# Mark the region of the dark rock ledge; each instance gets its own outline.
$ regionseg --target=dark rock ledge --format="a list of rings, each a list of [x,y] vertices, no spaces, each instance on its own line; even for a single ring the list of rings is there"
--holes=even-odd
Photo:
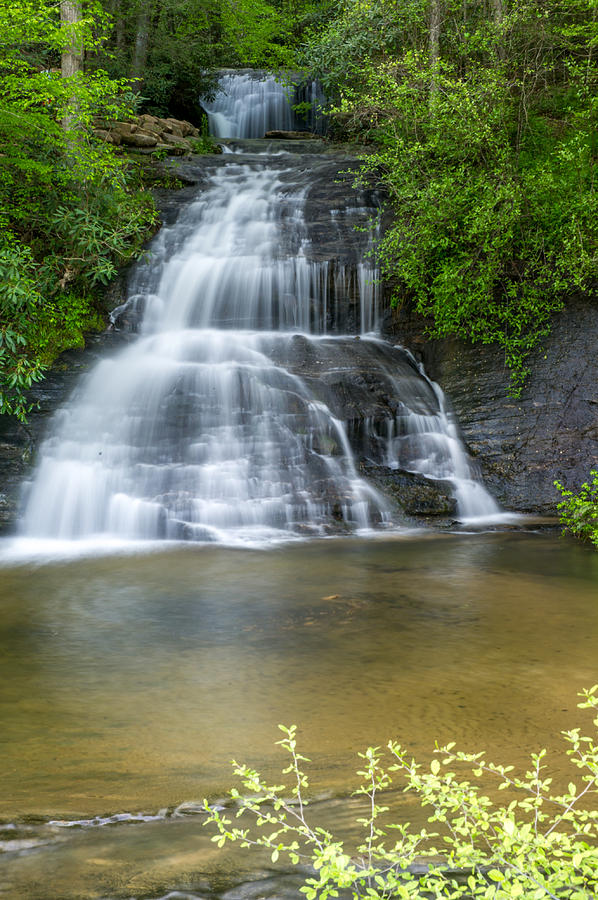
[[[556,479],[575,492],[587,478],[591,469],[598,467],[598,298],[571,297],[562,312],[555,316],[551,333],[530,359],[531,372],[520,399],[508,397],[509,375],[501,351],[493,346],[471,345],[459,340],[430,341],[425,338],[425,322],[419,317],[403,313],[388,316],[385,335],[410,348],[423,362],[428,375],[438,382],[450,399],[470,453],[479,464],[486,486],[507,510],[542,515],[555,515],[560,495],[554,485]]]

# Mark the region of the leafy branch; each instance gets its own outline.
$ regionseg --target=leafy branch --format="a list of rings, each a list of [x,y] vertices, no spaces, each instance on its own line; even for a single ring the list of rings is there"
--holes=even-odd
[[[496,900],[543,900],[590,900],[598,888],[598,744],[595,737],[582,736],[577,728],[563,733],[570,762],[581,772],[581,787],[572,780],[563,794],[552,794],[552,778],[546,775],[545,750],[532,755],[529,771],[517,776],[512,767],[486,762],[485,754],[456,751],[454,742],[437,748],[428,768],[416,762],[398,742],[389,741],[390,764],[384,764],[381,749],[373,746],[358,755],[365,763],[358,773],[364,781],[353,794],[364,799],[368,811],[356,821],[365,831],[365,840],[351,852],[332,833],[311,824],[306,816],[308,780],[300,765],[308,761],[296,750],[296,727],[279,726],[286,735],[279,743],[292,759],[282,773],[293,776],[292,787],[267,784],[255,770],[236,762],[232,764],[247,793],[231,789],[231,806],[225,811],[204,801],[208,823],[218,831],[212,839],[221,847],[228,841],[240,842],[241,846],[267,848],[274,863],[284,853],[295,866],[308,858],[314,868],[301,889],[308,900],[338,896],[340,890],[348,890],[355,900],[414,900],[421,897]],[[389,791],[397,774],[402,780],[404,791],[416,795],[436,831],[412,830],[407,822],[389,820],[390,806],[379,803],[379,795]],[[593,726],[598,730],[598,685],[583,691],[578,706],[594,710]],[[497,779],[497,788],[508,792],[508,802],[501,806],[483,791],[489,777]],[[236,820],[249,813],[253,823],[244,829],[234,825],[228,809],[234,809]]]

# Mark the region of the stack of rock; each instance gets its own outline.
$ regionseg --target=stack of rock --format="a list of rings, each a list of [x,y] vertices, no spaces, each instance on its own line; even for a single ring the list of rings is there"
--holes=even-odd
[[[96,120],[94,130],[95,135],[102,140],[117,145],[125,145],[133,149],[151,151],[164,151],[170,155],[182,155],[193,151],[192,141],[200,137],[200,131],[187,121],[170,118],[161,118],[147,114],[143,114],[134,120],[110,122],[103,120]]]

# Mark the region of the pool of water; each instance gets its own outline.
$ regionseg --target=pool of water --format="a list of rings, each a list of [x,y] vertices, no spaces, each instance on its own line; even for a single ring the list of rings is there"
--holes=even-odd
[[[565,539],[536,533],[421,534],[392,538],[313,541],[260,550],[199,546],[156,546],[152,552],[103,554],[76,558],[20,558],[0,547],[0,695],[2,771],[0,897],[51,899],[161,897],[176,889],[197,896],[216,891],[220,879],[244,873],[264,895],[265,861],[215,849],[192,802],[221,797],[232,784],[230,759],[244,760],[272,777],[286,764],[274,742],[279,738],[277,723],[298,724],[302,751],[312,759],[312,786],[322,817],[350,831],[358,750],[396,737],[422,760],[429,758],[435,741],[457,740],[462,749],[487,749],[490,759],[524,765],[531,750],[561,747],[560,731],[586,721],[576,708],[577,692],[598,682],[598,555]],[[94,824],[64,825],[97,817]],[[556,756],[551,764],[559,772],[563,761]],[[135,820],[109,819],[126,813]]]

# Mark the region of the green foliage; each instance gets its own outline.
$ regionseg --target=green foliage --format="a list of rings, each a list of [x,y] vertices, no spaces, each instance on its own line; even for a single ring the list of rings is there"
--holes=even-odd
[[[150,197],[135,189],[128,165],[115,154],[114,148],[95,139],[91,130],[95,116],[114,118],[129,114],[128,84],[99,71],[63,79],[51,66],[59,62],[61,49],[72,40],[73,29],[60,25],[59,4],[43,1],[34,3],[4,4],[0,9],[0,222],[3,234],[0,246],[0,273],[4,280],[0,290],[0,412],[24,419],[31,405],[26,398],[27,389],[42,377],[43,369],[62,348],[81,341],[81,330],[97,322],[97,315],[74,300],[88,295],[95,285],[104,284],[141,246],[157,219]],[[90,53],[100,48],[106,17],[98,3],[83,3],[83,16],[74,28],[79,41]]]
[[[221,17],[223,26],[222,45],[225,53],[230,53],[229,64],[243,66],[275,68],[279,66],[292,64],[293,58],[287,47],[287,40],[290,23],[286,22],[281,12],[266,0],[237,0],[223,3]]]
[[[596,739],[581,735],[579,728],[564,732],[569,760],[579,771],[579,780],[570,782],[565,790],[555,791],[544,761],[546,750],[532,755],[530,769],[523,775],[514,774],[513,767],[488,763],[485,754],[456,751],[453,743],[437,748],[429,769],[417,764],[397,742],[389,741],[390,766],[383,764],[380,748],[369,748],[362,754],[361,785],[354,794],[364,799],[364,815],[357,820],[364,830],[361,845],[348,849],[328,831],[308,822],[307,778],[301,767],[307,760],[297,752],[296,728],[279,726],[286,736],[278,743],[290,754],[290,763],[282,772],[292,778],[291,785],[267,785],[257,772],[245,765],[232,763],[247,792],[230,791],[235,817],[251,818],[249,827],[237,827],[228,810],[214,809],[204,800],[209,822],[219,831],[212,839],[220,846],[229,841],[268,849],[274,863],[284,853],[294,865],[310,861],[315,871],[301,890],[308,900],[338,896],[340,890],[348,891],[354,899],[385,900],[392,898],[478,898],[504,900],[509,898],[587,900],[598,890],[598,746]],[[397,775],[402,779],[404,791],[414,794],[429,815],[428,822],[436,830],[411,830],[409,823],[392,821],[384,797]],[[483,784],[494,778],[508,796],[502,806],[483,793]],[[598,685],[583,692],[580,707],[598,710]],[[598,713],[592,722],[598,729]]]
[[[134,76],[144,109],[158,115],[172,114],[197,120],[200,114],[198,98],[214,87],[213,69],[227,66],[269,68],[295,65],[294,45],[301,39],[303,28],[320,17],[322,4],[292,0],[162,0],[146,0],[142,5],[136,0],[120,0],[115,27],[95,61],[116,77]],[[145,45],[144,59],[139,59],[140,42]]]
[[[42,377],[43,366],[40,360],[28,354],[25,334],[30,323],[41,303],[41,298],[36,289],[34,265],[29,248],[19,244],[9,232],[4,232],[0,241],[0,414],[14,415],[23,422],[32,407],[26,398],[26,391]]]
[[[190,141],[192,150],[194,154],[202,155],[221,152],[221,148],[209,133],[207,120],[203,119],[199,137],[195,138]]]
[[[336,14],[323,23],[316,23],[307,31],[302,56],[304,63],[321,81],[327,95],[333,98],[340,98],[352,93],[362,101],[366,100],[364,76],[367,70],[385,62],[403,49],[414,48],[425,39],[428,11],[426,0],[407,0],[399,5],[388,0],[347,0],[336,4]]]
[[[28,330],[28,345],[32,354],[40,360],[42,366],[50,365],[62,351],[75,347],[83,348],[85,344],[85,333],[101,331],[105,326],[104,320],[96,307],[96,299],[91,295],[83,296],[71,291],[58,294],[53,300],[45,302],[39,309]]]
[[[145,110],[157,115],[177,114],[187,119],[193,110],[198,111],[198,97],[210,81],[206,77],[206,70],[218,65],[218,52],[221,30],[218,0],[163,0],[159,3],[147,2],[150,9],[150,29],[146,61],[137,86],[143,96],[142,105]],[[122,2],[119,16],[125,20],[116,26],[125,32],[121,47],[108,62],[110,69],[122,76],[130,76],[132,72],[132,58],[137,38],[139,4],[134,2]]]
[[[527,375],[529,354],[549,332],[552,314],[561,308],[568,293],[588,290],[598,276],[598,207],[595,184],[598,69],[595,50],[598,30],[594,0],[552,0],[547,6],[534,0],[516,0],[498,21],[482,8],[449,1],[444,6],[437,54],[430,51],[429,4],[419,0],[396,4],[388,0],[345,0],[333,22],[311,37],[307,52],[335,100],[331,111],[338,131],[371,145],[364,157],[363,178],[377,181],[390,199],[396,220],[379,247],[383,273],[393,287],[393,303],[412,305],[430,320],[432,336],[458,335],[471,341],[500,344],[511,372],[511,391],[517,396]]]
[[[103,40],[103,32],[109,20],[100,0],[80,0],[81,15],[77,23],[60,28],[59,10],[54,0],[9,0],[0,5],[1,66],[10,68],[20,64],[24,72],[32,64],[56,59],[59,54],[75,40],[88,50],[98,49]]]
[[[118,266],[123,264],[138,253],[150,227],[155,223],[155,213],[150,195],[139,192],[128,193],[120,185],[114,184],[111,191],[94,193],[89,203],[81,206],[58,206],[53,213],[51,221],[56,238],[60,241],[61,253],[59,258],[54,254],[44,262],[49,270],[56,273],[62,269],[62,285],[78,281],[93,286],[106,283],[116,274]]]
[[[564,528],[574,536],[591,543],[598,551],[598,470],[590,471],[591,483],[583,483],[577,494],[565,489],[559,481],[553,482],[564,498],[557,504],[560,514],[560,521]]]

